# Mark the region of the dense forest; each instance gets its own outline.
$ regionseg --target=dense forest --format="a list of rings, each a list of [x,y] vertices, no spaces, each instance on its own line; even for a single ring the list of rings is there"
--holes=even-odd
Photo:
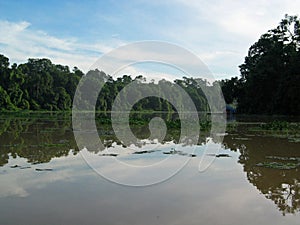
[[[29,59],[28,62],[18,65],[17,64],[9,65],[9,59],[0,54],[0,100],[1,110],[48,110],[52,111],[61,110],[71,110],[73,98],[79,81],[84,74],[76,66],[71,72],[68,66],[56,65],[52,63],[49,59]],[[153,80],[149,83],[146,82],[146,78],[140,75],[133,78],[129,75],[124,75],[115,79],[111,76],[97,69],[89,71],[86,75],[92,77],[96,75],[99,78],[91,85],[93,86],[102,80],[106,82],[102,88],[97,101],[96,110],[103,111],[110,111],[113,103],[117,96],[124,87],[134,81],[144,88],[154,90],[158,87],[172,88],[172,85],[176,84],[182,88],[188,93],[195,105],[198,111],[208,111],[208,106],[206,98],[201,87],[207,87],[212,90],[215,87],[204,80],[184,77],[176,80],[172,83],[163,79],[154,84]],[[140,110],[151,111],[166,111],[170,112],[175,111],[174,107],[167,101],[161,98],[153,97],[148,97],[140,100],[132,109],[140,112]],[[175,91],[171,89],[165,92],[171,93],[174,99],[178,98]],[[140,96],[140,93],[135,94]]]
[[[275,114],[298,115],[300,111],[300,97],[299,93],[300,87],[300,23],[298,17],[286,15],[277,27],[262,35],[259,40],[250,47],[244,62],[240,67],[241,76],[219,81],[226,103],[236,106],[239,113],[258,114]],[[52,111],[63,110],[71,110],[73,98],[78,84],[84,73],[75,66],[72,71],[66,66],[53,64],[49,59],[28,59],[27,63],[10,65],[9,60],[6,56],[0,54],[0,105],[2,111],[33,110],[48,110]],[[102,111],[110,111],[113,103],[117,95],[125,86],[134,81],[145,83],[147,79],[140,75],[133,78],[128,74],[115,79],[101,71],[95,70],[87,73],[97,73],[104,78],[106,82],[98,98],[96,109]],[[216,83],[210,84],[204,80],[184,77],[173,81],[188,93],[199,111],[209,111],[206,98],[201,87],[207,87],[206,91],[214,87]],[[147,97],[134,105],[134,110],[174,111],[173,106],[164,99],[153,97]],[[157,84],[153,82],[148,83],[150,89],[168,80],[160,80]]]
[[[71,73],[67,66],[55,65],[48,59],[29,59],[27,63],[16,65],[18,64],[9,65],[9,59],[1,54],[0,57],[0,100],[1,110],[65,110],[70,109],[72,102],[72,97],[74,94],[78,83],[83,74],[79,69],[74,68]]]
[[[236,103],[238,112],[252,114],[271,114],[300,115],[300,96],[299,92],[300,88],[300,24],[299,19],[295,16],[286,16],[275,29],[270,30],[261,36],[259,40],[252,45],[249,50],[244,62],[240,67],[241,77],[235,77],[226,80],[222,80],[221,83],[223,94],[227,103]]]

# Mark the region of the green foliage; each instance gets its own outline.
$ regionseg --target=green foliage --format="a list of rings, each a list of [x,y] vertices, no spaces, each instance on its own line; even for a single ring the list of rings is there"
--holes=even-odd
[[[231,77],[233,78],[229,79],[222,80],[219,82],[223,93],[224,98],[227,104],[232,104],[239,96],[240,91],[241,93],[241,83],[238,77]]]
[[[273,29],[262,35],[258,41],[251,46],[243,64],[240,66],[241,76],[240,82],[242,86],[242,91],[238,97],[238,110],[245,113],[268,114],[299,114],[300,110],[300,97],[299,93],[300,87],[300,72],[299,68],[300,62],[300,24],[299,19],[295,16],[286,16],[280,23],[277,28]]]
[[[52,111],[57,110],[70,110],[73,97],[77,86],[80,79],[83,74],[78,68],[74,68],[72,73],[67,66],[57,65],[53,64],[49,59],[28,59],[28,62],[20,65],[14,64],[10,67],[8,58],[0,54],[0,101],[1,111],[10,110],[48,110]]]
[[[265,124],[261,124],[261,128],[267,130],[287,130],[291,128],[292,126],[291,124],[286,121],[280,121],[276,120]]]
[[[178,97],[182,96],[173,89],[174,85],[178,85],[188,93],[199,111],[204,111],[208,110],[208,106],[206,98],[201,88],[204,86],[209,90],[207,82],[200,79],[187,78],[185,77],[181,80],[177,79],[174,83],[164,80],[159,80],[159,85],[152,82],[146,84],[146,79],[141,74],[133,79],[131,76],[127,75],[115,79],[101,71],[97,70],[91,70],[85,76],[76,66],[71,73],[68,66],[58,65],[53,64],[49,59],[28,59],[28,62],[20,65],[14,64],[10,67],[8,58],[0,54],[0,100],[1,110],[31,110],[64,111],[71,110],[72,106],[72,101],[77,87],[81,78],[92,78],[87,80],[89,83],[89,91],[95,91],[102,87],[96,103],[96,111],[110,112],[114,102],[121,102],[126,105],[130,105],[131,96],[142,96],[141,90],[150,93],[155,93],[163,87],[166,96],[179,104],[184,101]],[[142,99],[132,106],[133,111],[161,111],[174,112],[178,110],[165,99],[150,96]],[[83,107],[88,106],[91,93],[81,92],[79,90],[80,103]],[[141,89],[123,91],[126,86],[132,82],[136,82]],[[122,89],[123,93],[121,97],[117,97]],[[132,121],[134,124],[138,121]]]
[[[7,109],[9,110],[14,109],[14,105],[12,104],[9,96],[6,91],[7,90],[4,90],[0,85],[0,100],[1,110]]]
[[[251,114],[266,114],[299,115],[300,109],[300,97],[299,93],[300,87],[300,23],[297,16],[286,16],[275,29],[270,30],[261,36],[258,41],[251,46],[245,59],[244,63],[240,66],[241,78],[239,79],[236,77],[220,81],[226,103],[230,104],[237,100],[238,105],[237,112]]]
[[[158,84],[151,82],[146,84],[146,79],[141,75],[134,78],[128,75],[115,79],[101,71],[97,70],[89,71],[86,76],[92,76],[101,77],[101,80],[90,81],[91,90],[98,90],[99,85],[103,86],[97,100],[96,111],[110,112],[114,102],[121,102],[125,105],[130,105],[130,95],[142,96],[140,90],[123,91],[123,96],[117,97],[122,89],[132,82],[136,82],[148,93],[153,93],[153,90],[159,91],[161,87],[167,95],[161,98],[153,97],[143,98],[133,106],[133,111],[159,111],[174,112],[178,110],[165,99],[175,100],[180,105],[184,101],[172,87],[177,85],[190,95],[198,111],[210,111],[204,91],[211,97],[210,93],[218,91],[216,84],[220,84],[226,103],[237,105],[237,112],[252,114],[276,114],[299,115],[300,109],[300,66],[300,23],[297,16],[286,16],[277,27],[262,35],[250,48],[244,62],[240,67],[241,77],[235,77],[210,84],[206,80],[183,77],[172,82],[161,79]],[[27,63],[10,65],[7,57],[0,55],[0,101],[1,111],[8,110],[48,110],[52,111],[71,110],[72,102],[78,83],[84,74],[76,66],[71,72],[68,66],[58,65],[53,64],[49,59],[28,59]],[[82,93],[80,103],[83,107],[89,104],[89,97],[86,93]]]

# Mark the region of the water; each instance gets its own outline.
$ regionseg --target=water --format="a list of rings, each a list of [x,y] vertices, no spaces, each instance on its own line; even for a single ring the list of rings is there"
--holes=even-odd
[[[61,115],[42,115],[30,117],[1,116],[0,135],[0,224],[169,224],[244,224],[248,225],[267,224],[299,224],[300,214],[300,178],[299,167],[292,169],[268,168],[259,164],[274,162],[289,165],[297,164],[300,157],[300,143],[284,132],[263,132],[255,130],[256,124],[247,119],[247,123],[242,123],[242,119],[228,130],[217,156],[206,155],[205,149],[208,133],[202,131],[199,143],[196,149],[180,148],[176,142],[178,130],[170,130],[165,141],[159,144],[147,139],[143,145],[126,148],[119,144],[109,126],[100,126],[98,131],[101,135],[101,140],[105,141],[105,151],[112,155],[103,155],[104,152],[88,153],[91,158],[99,161],[102,169],[109,169],[120,178],[144,179],[145,174],[135,170],[133,175],[130,171],[121,171],[117,164],[113,169],[110,163],[115,159],[138,166],[162,162],[169,158],[167,166],[153,170],[153,176],[161,174],[186,159],[188,163],[177,173],[165,181],[145,187],[131,187],[114,183],[100,175],[87,164],[81,153],[77,147],[72,133],[70,116]],[[198,166],[203,156],[215,158],[212,164],[206,171],[198,172]],[[147,128],[135,126],[132,131],[139,137],[147,137]],[[155,146],[155,151],[148,151]],[[179,148],[183,152],[176,152]]]

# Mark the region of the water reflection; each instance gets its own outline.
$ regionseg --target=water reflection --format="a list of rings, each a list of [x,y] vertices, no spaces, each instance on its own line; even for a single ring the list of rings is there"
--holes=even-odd
[[[55,157],[67,156],[72,148],[76,154],[76,145],[74,141],[73,134],[71,128],[70,120],[60,116],[58,117],[55,116],[52,120],[43,118],[27,118],[9,117],[1,118],[0,127],[0,167],[8,163],[9,157],[15,158],[18,156],[27,159],[29,163],[35,164],[48,162]]]
[[[79,151],[76,145],[71,127],[71,120],[70,115],[54,115],[52,116],[46,115],[43,117],[1,117],[0,130],[0,166],[5,168],[7,172],[4,179],[14,179],[15,176],[23,176],[27,168],[35,166],[34,168],[36,172],[44,172],[48,174],[45,180],[66,179],[66,177],[71,177],[71,173],[67,173],[58,177],[51,177],[53,161],[63,160],[67,157],[74,158]],[[243,126],[237,124],[237,128],[224,137],[224,149],[230,149],[238,154],[238,163],[243,166],[243,169],[249,182],[255,186],[266,198],[271,200],[283,215],[292,214],[298,214],[300,210],[300,178],[299,167],[288,169],[269,168],[258,166],[261,163],[270,163],[275,162],[284,164],[297,162],[298,158],[300,158],[299,143],[290,142],[285,138],[271,137],[252,132],[248,132]],[[133,132],[138,137],[147,141],[136,143],[134,150],[130,152],[130,158],[140,160],[144,158],[166,157],[170,155],[175,155],[179,157],[185,157],[198,158],[199,154],[186,153],[172,148],[168,145],[171,142],[176,144],[180,135],[178,129],[174,128],[169,130],[161,144],[165,144],[165,148],[158,151],[153,151],[147,150],[147,146],[151,145],[154,140],[146,140],[149,136],[149,130],[147,125],[139,124],[137,119],[131,123]],[[104,144],[104,149],[111,149],[111,155],[102,154],[105,157],[120,157],[120,152],[126,149],[115,137],[114,133],[109,125],[104,125],[99,121],[98,132]],[[198,145],[205,144],[209,134],[202,131]],[[74,160],[74,165],[68,161],[68,166],[76,168],[79,166],[79,162]],[[16,190],[22,196],[27,196],[27,192],[20,189]],[[34,177],[34,181],[37,185],[41,178]],[[220,157],[217,159],[226,161],[228,157]],[[15,159],[14,164],[9,164],[10,159]],[[24,178],[29,180],[33,178],[29,176]],[[170,120],[173,119],[170,115],[166,115]],[[230,152],[223,155],[230,156]],[[3,178],[5,174],[0,174]]]
[[[288,139],[273,137],[250,133],[245,133],[242,125],[241,128],[237,133],[233,133],[224,138],[224,145],[234,151],[238,151],[240,154],[238,162],[243,165],[244,170],[246,173],[248,181],[254,185],[266,198],[271,200],[276,204],[278,209],[285,215],[289,213],[296,213],[300,211],[300,178],[299,167],[293,168],[286,167],[285,169],[275,168],[269,168],[260,166],[263,162],[266,166],[272,164],[279,165],[294,165],[294,163],[299,163],[300,155],[299,149],[300,145],[297,143],[289,142]]]
[[[29,163],[35,164],[48,162],[55,157],[67,156],[71,149],[74,154],[78,153],[78,149],[75,141],[71,126],[71,119],[69,114],[54,114],[50,116],[47,114],[41,116],[39,114],[32,117],[2,116],[0,119],[0,166],[5,165],[8,161],[10,156],[14,158],[18,156],[27,159]],[[138,138],[145,140],[133,143],[136,147],[141,148],[154,141],[155,140],[147,140],[150,134],[148,124],[140,125],[138,121],[148,121],[149,115],[145,114],[138,115],[137,113],[131,123],[132,131]],[[111,148],[115,145],[125,147],[115,136],[113,131],[110,125],[102,122],[105,117],[102,116],[102,120],[97,121],[98,133],[103,144],[103,149]],[[160,143],[162,144],[170,142],[177,143],[180,136],[180,132],[181,131],[174,127],[169,129],[164,139]],[[207,134],[206,132],[202,132],[197,143],[201,144],[206,142]],[[169,121],[170,121],[174,118],[168,114],[164,114],[163,117]],[[157,116],[156,114],[151,117]]]

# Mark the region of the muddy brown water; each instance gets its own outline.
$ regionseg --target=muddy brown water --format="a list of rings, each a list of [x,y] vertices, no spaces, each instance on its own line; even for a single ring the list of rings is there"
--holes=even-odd
[[[175,140],[178,136],[178,130],[170,130],[165,141],[152,151],[153,140],[144,139],[144,144],[127,148],[121,145],[108,126],[99,126],[100,139],[105,143],[106,154],[101,151],[89,154],[101,163],[102,158],[113,158],[137,166],[161,162],[168,157],[170,166],[188,158],[188,163],[173,176],[156,184],[144,187],[131,187],[113,182],[95,171],[86,161],[81,153],[82,149],[77,148],[72,129],[70,116],[54,116],[50,118],[44,115],[40,117],[1,116],[0,133],[0,224],[131,224],[201,224],[210,225],[229,224],[233,225],[284,224],[295,225],[300,223],[300,167],[291,168],[300,162],[300,142],[287,132],[267,133],[248,128],[266,119],[238,118],[228,122],[236,124],[225,135],[217,154],[208,155],[205,150],[208,134],[203,132],[197,147],[192,152],[185,152],[183,147],[180,152]],[[112,169],[121,177],[132,179],[141,179],[145,175],[137,171],[134,175],[121,170],[117,166]],[[209,157],[215,157],[212,163],[205,171],[199,172],[198,167],[205,154]],[[133,132],[142,138],[146,132],[142,127],[134,126]],[[260,164],[269,165],[275,162],[279,165],[286,165],[286,168],[269,168]],[[153,176],[162,173],[166,168],[159,165],[153,172]],[[111,164],[106,164],[106,168],[111,168]]]

